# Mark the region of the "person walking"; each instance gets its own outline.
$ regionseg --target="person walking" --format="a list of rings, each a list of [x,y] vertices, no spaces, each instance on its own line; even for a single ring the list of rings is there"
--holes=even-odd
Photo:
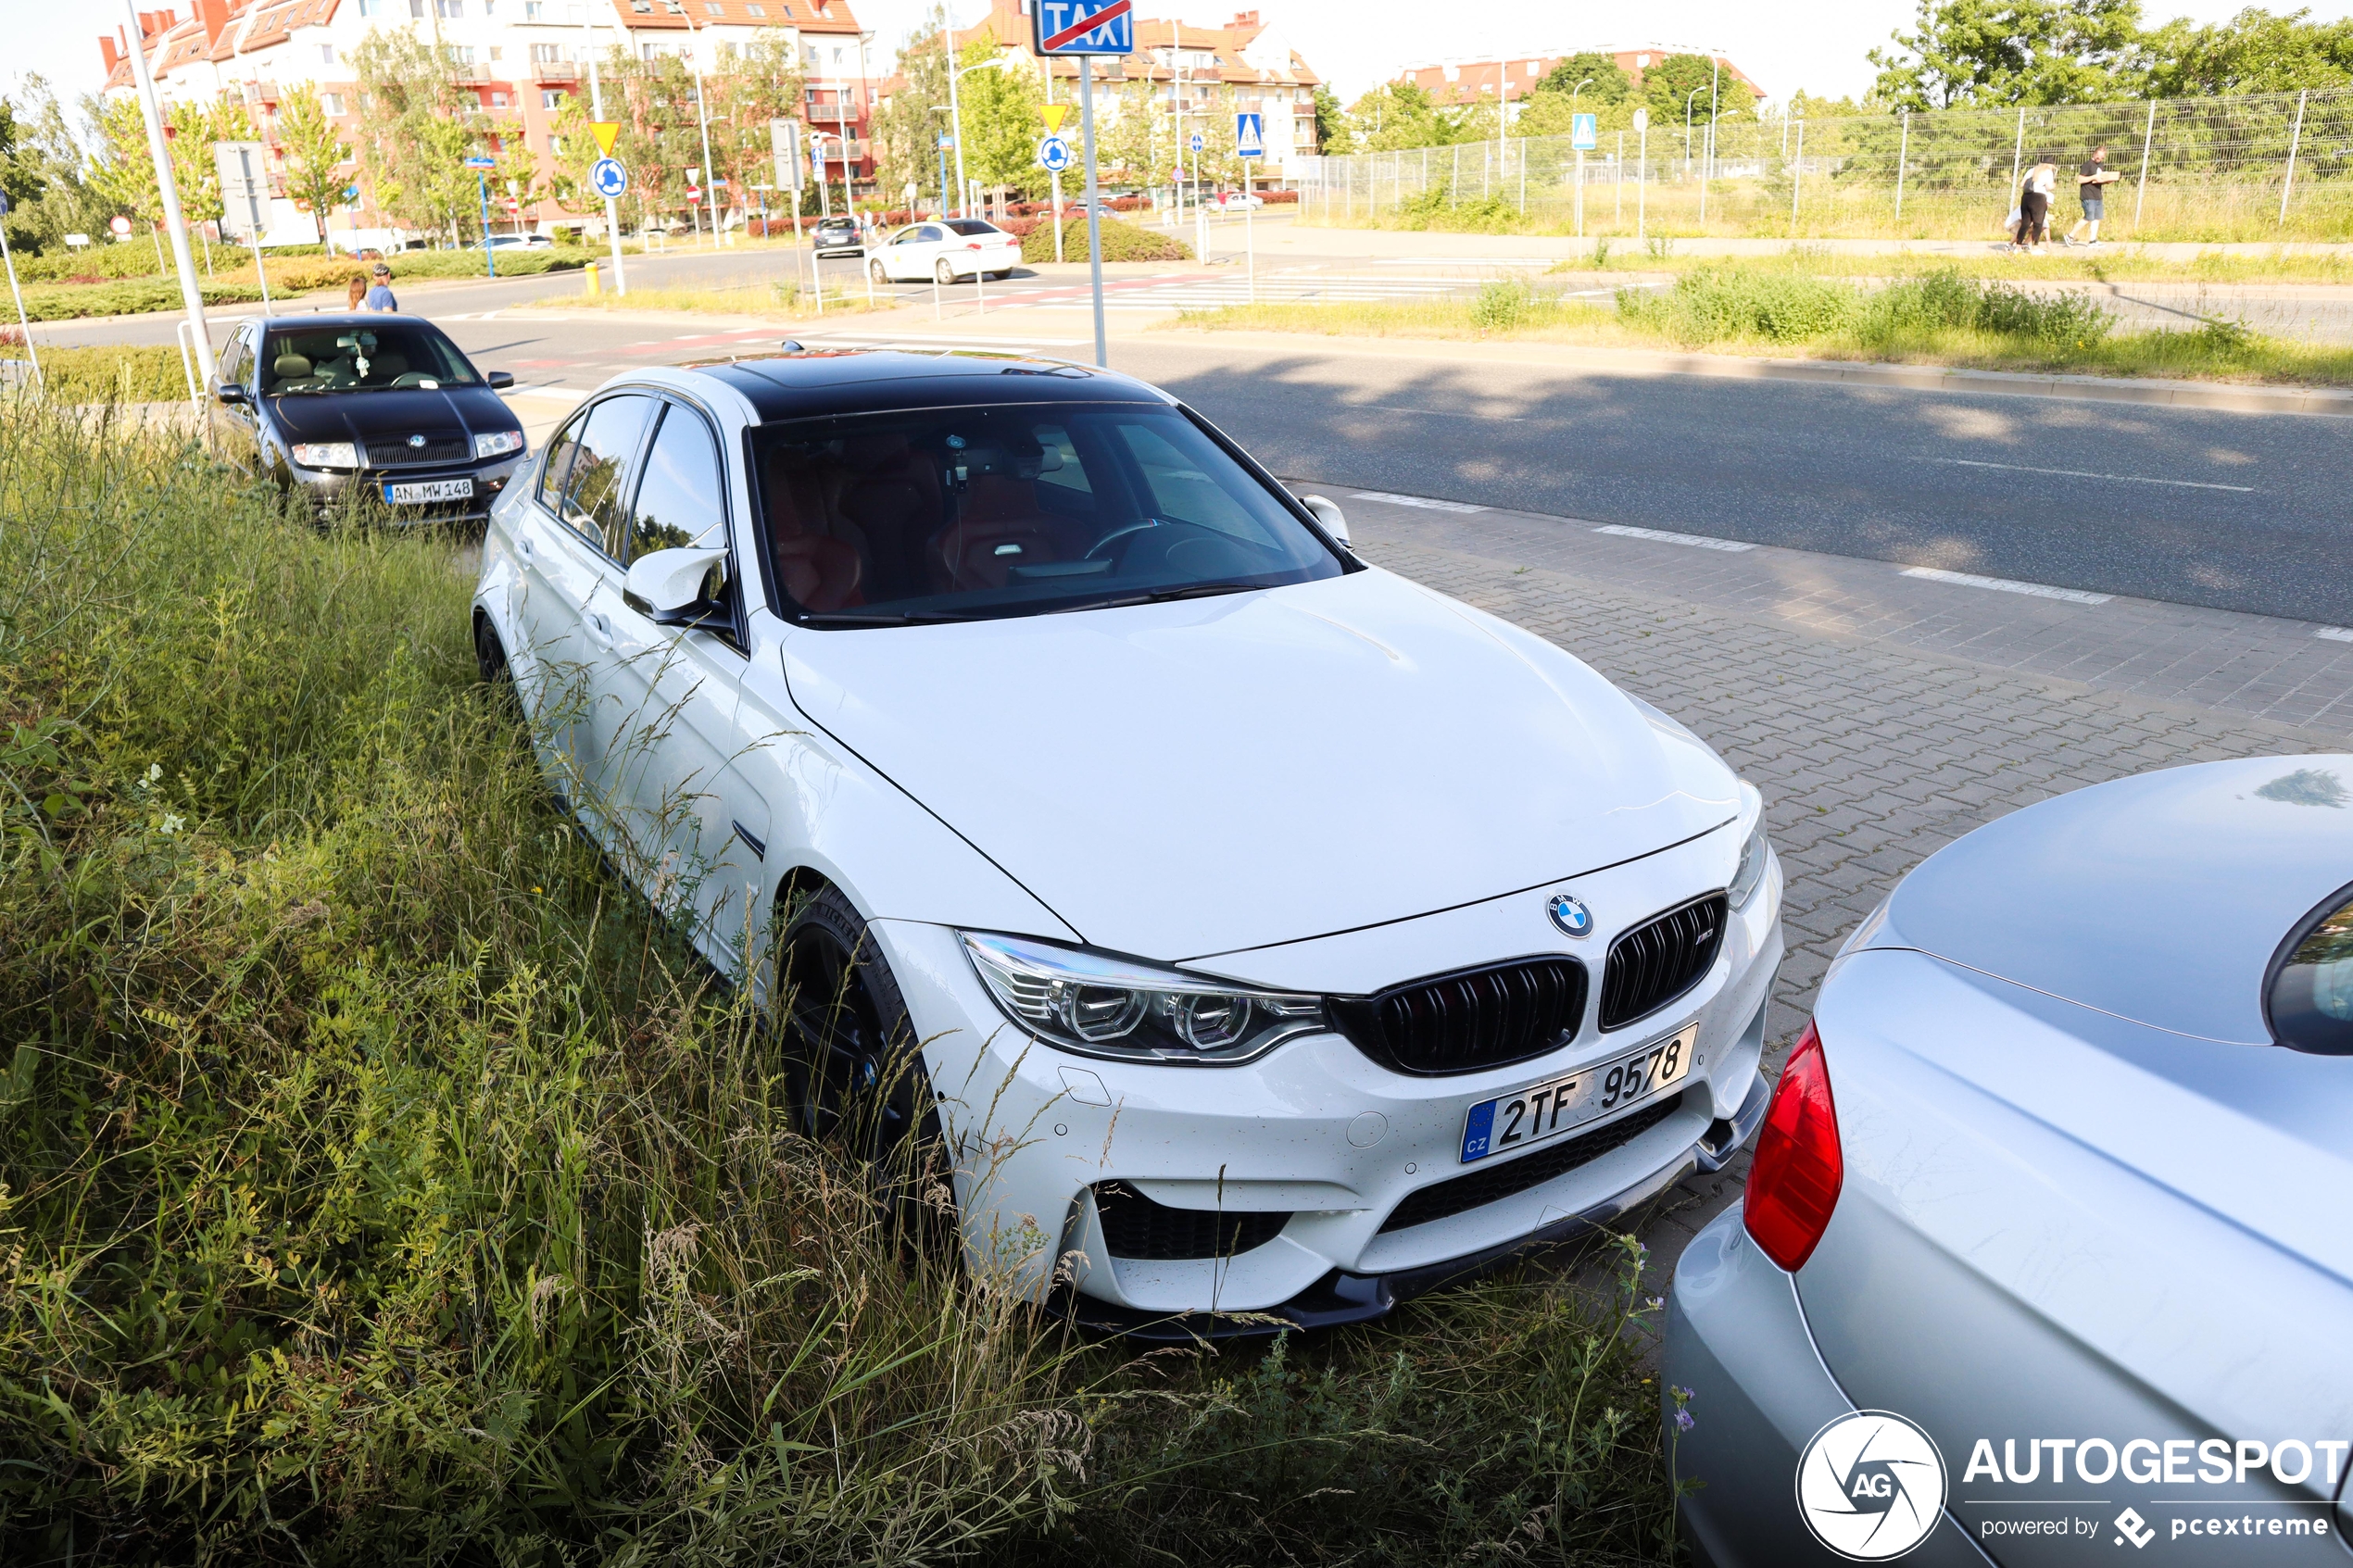
[[[2047,215],[2051,198],[2056,190],[2057,175],[2056,165],[2039,157],[2022,177],[2019,206],[2020,217],[2014,243],[2014,249],[2038,254],[2047,239]]]
[[[361,307],[367,310],[382,312],[397,312],[399,307],[391,287],[391,273],[388,265],[379,261],[372,270],[373,285],[366,293]]]
[[[2099,231],[2103,214],[2103,201],[2106,185],[2120,179],[2120,173],[2105,168],[2108,149],[2103,145],[2095,148],[2088,158],[2080,166],[2077,176],[2082,216],[2062,239],[2063,245],[2071,246],[2077,244],[2076,233],[2088,230],[2087,245],[2100,245]]]
[[[347,292],[347,309],[356,312],[361,309],[369,286],[364,275],[355,275],[349,281]]]

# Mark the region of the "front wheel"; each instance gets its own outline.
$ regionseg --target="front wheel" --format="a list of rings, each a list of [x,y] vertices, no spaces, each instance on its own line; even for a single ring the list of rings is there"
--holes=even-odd
[[[934,271],[937,282],[943,285],[952,285],[956,280],[953,270],[946,257],[940,257],[936,262]]]
[[[912,1233],[935,1229],[951,1211],[940,1125],[918,1042],[900,988],[862,917],[838,890],[828,885],[790,912],[780,947],[775,1003],[783,1022],[795,1115],[806,1136],[833,1138],[867,1168],[875,1194],[888,1217]]]
[[[878,257],[869,262],[868,271],[873,282],[878,284],[887,283],[890,280],[882,262]]]

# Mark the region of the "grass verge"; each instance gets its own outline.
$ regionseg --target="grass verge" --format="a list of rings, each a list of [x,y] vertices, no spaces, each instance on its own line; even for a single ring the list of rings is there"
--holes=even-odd
[[[1265,304],[1183,312],[1169,325],[1181,329],[1315,333],[1323,335],[1552,342],[1605,348],[1671,348],[2007,370],[2307,385],[2353,385],[2353,347],[2288,342],[2221,321],[2189,330],[2119,332],[2108,311],[2078,295],[2049,295],[1971,279],[1951,269],[1871,289],[1796,273],[1719,264],[1686,272],[1667,291],[1621,290],[1614,307],[1566,298],[1522,282],[1492,281],[1473,296],[1405,301]]]
[[[20,401],[0,406],[0,1559],[14,1565],[215,1561],[269,1563],[1153,1563],[1187,1560],[1394,1564],[1667,1562],[1674,1552],[1655,1394],[1641,1361],[1650,1286],[1631,1242],[1598,1255],[1599,1289],[1532,1272],[1448,1293],[1377,1326],[1296,1343],[1152,1355],[1083,1344],[947,1260],[903,1249],[879,1223],[857,1162],[793,1131],[773,1036],[626,888],[548,797],[527,732],[472,670],[469,569],[452,539],[311,521],[188,446]]]
[[[169,345],[117,345],[65,346],[41,345],[38,358],[47,396],[61,402],[80,404],[182,402],[187,398],[186,372],[179,349]],[[0,358],[22,361],[30,358],[20,334],[0,331]]]
[[[756,316],[791,321],[814,320],[819,313],[813,293],[792,281],[740,280],[708,288],[651,288],[633,286],[625,295],[607,289],[593,296],[583,293],[534,301],[531,307],[619,311],[635,310]],[[878,293],[871,305],[863,289],[837,289],[829,285],[824,298],[824,314],[892,310],[898,303],[894,296]]]

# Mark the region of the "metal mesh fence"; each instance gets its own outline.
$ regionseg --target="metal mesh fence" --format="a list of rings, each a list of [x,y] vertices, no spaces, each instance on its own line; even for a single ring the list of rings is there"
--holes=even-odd
[[[2053,222],[2076,220],[2075,168],[2104,144],[2120,180],[2107,187],[2105,234],[2115,238],[2205,242],[2353,238],[2353,88],[2291,94],[1796,120],[1729,119],[1719,125],[1602,132],[1598,147],[1580,156],[1566,136],[1502,139],[1421,149],[1304,158],[1297,166],[1302,215],[1312,221],[1399,225],[1539,226],[1591,234],[1965,237],[2000,234],[2023,170],[2045,159],[2060,166]]]

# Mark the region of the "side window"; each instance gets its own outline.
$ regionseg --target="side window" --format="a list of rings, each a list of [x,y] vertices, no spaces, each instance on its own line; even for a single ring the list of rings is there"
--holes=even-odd
[[[601,401],[588,411],[569,478],[561,515],[567,523],[615,559],[625,558],[627,544],[623,512],[632,488],[633,470],[655,400],[643,395],[623,395]]]
[[[661,549],[695,546],[724,547],[727,542],[718,445],[708,424],[691,409],[669,405],[646,460],[644,478],[637,489],[630,528],[630,559]]]
[[[541,468],[537,498],[548,509],[561,515],[561,501],[570,470],[587,416],[584,413],[573,418],[547,444]]]
[[[244,384],[249,380],[248,372],[251,365],[250,341],[246,333],[242,331],[233,335],[223,350],[219,368],[219,382],[220,385]]]

